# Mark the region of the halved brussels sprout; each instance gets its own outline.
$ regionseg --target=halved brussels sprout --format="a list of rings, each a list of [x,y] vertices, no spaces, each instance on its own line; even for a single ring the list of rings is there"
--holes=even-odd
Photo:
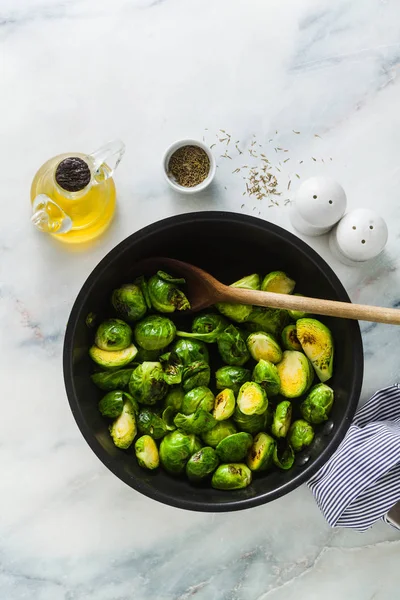
[[[257,324],[256,331],[264,331],[278,337],[283,328],[287,324],[288,318],[287,311],[279,309],[264,307],[254,306],[248,318],[248,323]]]
[[[268,405],[268,399],[266,394],[260,385],[255,382],[246,382],[240,388],[237,399],[237,405],[240,411],[245,415],[261,415],[265,413]]]
[[[270,362],[274,364],[278,363],[282,358],[282,350],[274,337],[268,333],[259,331],[250,334],[247,339],[247,346],[251,355],[254,360],[258,361],[262,359]]]
[[[234,393],[231,389],[227,388],[220,392],[215,398],[214,409],[212,414],[217,421],[221,421],[225,420],[229,418],[233,415],[235,407],[236,402]]]
[[[186,473],[190,482],[196,482],[200,481],[212,473],[217,468],[219,461],[216,451],[212,448],[207,446],[200,449],[199,451],[192,455],[186,465]]]
[[[283,329],[282,334],[282,342],[285,349],[288,350],[302,351],[302,347],[297,337],[296,329],[296,325],[290,324]]]
[[[292,310],[288,310],[289,317],[295,321],[299,320],[297,319],[305,318],[310,316],[310,314],[302,311]],[[293,294],[296,296],[303,296],[303,294],[297,293]]]
[[[218,350],[222,359],[227,365],[236,366],[243,366],[250,358],[250,354],[247,348],[245,338],[242,332],[237,329],[234,325],[229,325],[219,336],[217,339]]]
[[[183,369],[182,378],[182,385],[185,392],[189,391],[196,387],[203,386],[208,386],[210,381],[211,372],[208,363],[201,361],[195,361]]]
[[[304,419],[313,424],[320,424],[327,420],[333,404],[334,398],[334,391],[328,386],[326,384],[320,383],[311,388],[310,392],[300,406],[300,411]]]
[[[241,323],[247,321],[252,311],[253,307],[250,305],[227,303],[217,303],[216,308],[225,316],[236,322]],[[260,277],[256,274],[252,274],[241,279],[231,284],[231,287],[246,289],[259,290],[260,288]]]
[[[303,353],[295,351],[285,351],[281,362],[276,366],[281,380],[281,388],[280,393],[287,398],[294,398],[302,395],[309,389],[312,383],[314,374],[310,361],[308,359]]]
[[[245,488],[251,483],[252,477],[251,471],[245,464],[237,463],[232,463],[228,464],[224,464],[219,466],[213,475],[211,484],[215,489],[226,490],[232,490]]]
[[[100,401],[98,405],[99,410],[102,415],[103,416],[114,419],[120,415],[123,409],[124,404],[127,400],[131,402],[134,412],[137,413],[138,411],[138,406],[136,400],[131,397],[130,395],[125,392],[119,390],[115,390],[107,393]]]
[[[293,449],[287,442],[283,440],[279,440],[276,444],[274,449],[273,456],[273,463],[279,468],[283,470],[287,470],[291,468],[294,463],[295,457]]]
[[[247,415],[243,414],[237,406],[236,407],[233,416],[233,420],[237,425],[239,429],[248,433],[255,434],[265,430],[266,426],[267,419],[269,418],[269,413],[267,408],[264,414],[260,415],[256,414],[251,415]]]
[[[177,428],[176,427],[174,423],[175,412],[172,406],[168,406],[163,410],[162,415],[162,419],[165,425],[166,430],[169,431],[173,431]]]
[[[217,446],[216,449],[217,454],[221,461],[225,463],[232,462],[237,462],[244,459],[253,441],[251,434],[244,432],[240,432],[228,436],[221,440]]]
[[[111,391],[127,387],[134,369],[128,368],[130,369],[123,369],[115,371],[110,371],[94,373],[91,377],[94,384],[99,388],[105,391]]]
[[[132,331],[129,325],[120,319],[109,319],[101,323],[96,332],[95,339],[95,345],[102,350],[109,351],[120,351],[126,349],[131,344],[132,338]]]
[[[188,435],[178,430],[175,430],[164,437],[160,443],[159,454],[162,466],[172,475],[179,475],[184,471],[187,461],[194,452],[198,450],[197,446],[197,442],[194,435]]]
[[[168,352],[160,356],[159,360],[162,365],[165,380],[168,385],[180,384],[182,380],[183,368],[184,368],[179,358],[175,352]]]
[[[287,438],[288,442],[295,452],[299,452],[305,448],[310,445],[314,438],[314,430],[311,424],[304,420],[295,420],[292,424],[289,430]]]
[[[147,311],[147,306],[141,287],[135,283],[131,284],[126,284],[115,290],[113,292],[111,300],[113,306],[118,315],[123,319],[132,322],[136,321],[143,318]]]
[[[180,361],[184,366],[187,366],[193,362],[198,361],[209,362],[209,354],[206,346],[203,342],[193,339],[189,339],[181,338],[175,342],[172,348],[172,352],[176,354]]]
[[[164,348],[170,344],[175,337],[176,332],[176,328],[173,322],[168,318],[157,315],[149,315],[135,325],[134,336],[138,345],[146,350],[159,350]]]
[[[145,468],[151,470],[158,468],[159,464],[159,454],[157,446],[154,440],[151,436],[147,435],[142,435],[135,443],[135,452],[138,463],[140,467]]]
[[[208,387],[204,386],[200,386],[195,388],[194,388],[185,394],[182,401],[180,412],[185,415],[189,415],[195,412],[199,409],[209,412],[213,410],[215,400],[214,395]]]
[[[147,409],[142,409],[139,414],[137,418],[137,426],[140,433],[150,435],[155,439],[159,439],[166,435],[168,431],[165,423],[161,417]]]
[[[162,367],[159,362],[144,362],[137,367],[132,374],[129,384],[129,390],[131,394],[138,402],[143,404],[152,405],[164,398],[168,391],[168,387],[165,381]]]
[[[272,397],[278,395],[280,391],[280,378],[276,366],[272,363],[266,360],[261,359],[254,368],[252,376],[252,380],[260,385],[265,391],[268,397]]]
[[[210,446],[214,448],[226,437],[233,434],[237,432],[236,428],[232,422],[228,420],[225,421],[217,422],[214,427],[210,430],[202,434],[202,438],[206,445]]]
[[[196,410],[196,412],[189,415],[186,415],[179,413],[175,416],[174,423],[177,428],[187,433],[201,434],[210,430],[216,425],[216,421],[212,415],[207,411],[200,408]]]
[[[102,350],[95,345],[90,348],[89,354],[93,361],[105,369],[109,369],[126,366],[133,361],[136,356],[138,351],[135,345],[131,344],[129,347],[119,351],[110,351]]]
[[[185,394],[181,387],[175,387],[168,392],[164,403],[165,408],[171,407],[175,413],[180,412],[181,410],[183,401]]]
[[[290,278],[282,271],[273,271],[265,276],[261,284],[261,290],[269,292],[287,294],[292,294],[296,284],[296,282]]]
[[[227,388],[231,389],[234,393],[238,393],[240,388],[245,382],[250,381],[251,377],[251,373],[248,369],[241,367],[224,366],[217,370],[215,374],[216,382],[216,388],[220,390]]]
[[[311,362],[317,375],[321,382],[325,382],[332,377],[333,369],[334,345],[332,334],[328,327],[316,319],[307,318],[297,320],[296,325],[297,336],[302,346],[304,352]]]
[[[253,471],[263,471],[267,469],[272,465],[274,452],[276,445],[276,441],[271,436],[264,432],[260,432],[255,437],[247,455],[247,466]]]
[[[148,292],[152,306],[157,311],[163,313],[171,313],[177,310],[181,311],[190,309],[190,304],[184,293],[177,286],[185,284],[185,279],[175,278],[162,271],[158,271],[157,274],[151,277],[148,282]]]
[[[218,337],[225,329],[230,324],[223,316],[216,314],[206,314],[195,317],[192,326],[192,332],[177,331],[177,336],[185,338],[194,339],[208,343],[215,343]]]
[[[274,412],[273,421],[271,427],[271,431],[274,436],[278,438],[286,437],[290,426],[292,415],[292,405],[290,401],[281,401],[277,406]]]
[[[115,446],[121,449],[128,449],[131,445],[135,437],[137,432],[135,415],[133,407],[129,400],[125,402],[121,413],[109,427],[109,430]]]

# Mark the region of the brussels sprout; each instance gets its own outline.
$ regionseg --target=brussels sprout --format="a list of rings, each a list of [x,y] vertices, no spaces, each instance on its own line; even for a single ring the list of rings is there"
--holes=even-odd
[[[250,314],[248,320],[249,322],[257,325],[257,329],[271,334],[277,337],[283,328],[287,324],[288,318],[287,311],[273,308],[254,306]]]
[[[175,413],[180,412],[181,410],[183,401],[185,394],[181,387],[177,387],[170,390],[166,396],[164,404],[165,408],[171,407]]]
[[[327,420],[333,404],[334,398],[334,391],[328,386],[326,384],[320,383],[311,388],[310,392],[300,406],[300,411],[304,419],[313,424],[319,424]]]
[[[232,320],[241,323],[247,321],[253,308],[251,305],[227,303],[217,303],[216,306],[221,313]],[[245,289],[260,290],[260,277],[256,274],[252,274],[241,279],[230,286]]]
[[[200,481],[209,475],[215,470],[219,463],[219,459],[214,449],[206,446],[200,449],[199,451],[192,455],[186,465],[186,473],[190,482],[196,482]]]
[[[133,407],[129,400],[124,403],[123,408],[121,413],[110,426],[109,430],[115,446],[121,449],[128,449],[131,445],[137,433],[135,415]]]
[[[182,378],[182,385],[185,392],[189,391],[196,387],[203,386],[208,386],[210,381],[211,374],[209,365],[202,361],[195,361],[183,369]]]
[[[137,367],[132,374],[129,384],[129,390],[131,394],[138,402],[143,404],[152,405],[164,398],[168,390],[168,387],[165,381],[161,364],[158,362],[144,362]]]
[[[303,311],[293,310],[288,310],[288,313],[289,317],[295,321],[297,321],[299,319],[308,317],[311,315],[308,313]],[[296,293],[293,295],[298,296],[303,296],[303,295],[299,293]]]
[[[266,360],[261,359],[254,368],[252,376],[252,380],[260,385],[265,391],[268,397],[272,397],[278,395],[280,391],[280,378],[276,366],[272,363]]]
[[[190,456],[199,451],[203,446],[201,439],[197,436],[193,434],[188,434],[189,440],[189,444]]]
[[[105,369],[109,369],[126,366],[133,361],[138,351],[135,345],[131,344],[129,347],[119,351],[110,351],[102,350],[95,345],[90,348],[89,354],[93,361]]]
[[[241,367],[224,366],[217,370],[215,374],[216,380],[216,388],[220,390],[227,388],[231,389],[234,393],[238,393],[239,390],[242,384],[251,380],[251,373],[248,369]]]
[[[244,459],[253,441],[253,437],[249,433],[239,432],[226,437],[217,445],[216,450],[217,454],[221,461],[225,463],[232,462],[237,462]]]
[[[107,393],[100,401],[98,405],[99,410],[102,415],[109,418],[114,418],[118,417],[121,413],[125,402],[127,400],[131,402],[134,412],[137,413],[138,411],[138,405],[135,399],[125,392],[119,390],[115,390]]]
[[[295,452],[298,452],[302,450],[306,447],[310,445],[314,438],[314,430],[311,424],[304,420],[295,420],[292,424],[289,430],[287,438],[288,442]]]
[[[141,287],[135,283],[136,284],[126,284],[113,291],[111,301],[116,313],[123,319],[132,322],[139,320],[146,314],[147,310],[146,302]]]
[[[279,468],[283,470],[288,470],[293,466],[295,457],[293,449],[286,441],[279,440],[274,449],[273,456],[273,463]]]
[[[282,342],[285,349],[288,350],[302,351],[302,347],[297,337],[296,329],[296,325],[290,324],[283,329],[282,334]]]
[[[276,366],[281,380],[281,388],[280,393],[287,398],[293,398],[303,395],[310,387],[313,380],[313,372],[311,364],[307,357],[303,353],[295,351],[285,351],[281,362]]]
[[[128,384],[134,369],[120,369],[122,370],[95,373],[91,377],[93,383],[99,388],[105,391],[110,391],[125,388]]]
[[[151,436],[147,435],[142,435],[135,443],[135,452],[138,463],[140,467],[145,468],[151,470],[158,468],[159,464],[159,454],[157,446],[154,440]]]
[[[148,291],[151,303],[155,310],[162,313],[173,313],[176,309],[180,311],[190,309],[190,304],[184,293],[176,286],[185,284],[185,279],[174,278],[162,271],[158,271],[157,274],[151,277],[148,282]]]
[[[291,279],[282,271],[275,271],[266,275],[263,280],[261,284],[261,290],[269,292],[287,294],[292,294],[295,287],[295,281]]]
[[[91,329],[91,328],[95,327],[97,319],[97,317],[96,313],[92,312],[89,312],[85,320],[85,323],[87,327]]]
[[[217,314],[206,314],[195,317],[192,326],[192,333],[178,331],[176,336],[180,337],[194,339],[208,343],[214,343],[220,334],[225,330],[229,323],[225,318]]]
[[[203,433],[202,438],[206,445],[210,446],[214,448],[226,437],[235,433],[236,433],[236,428],[232,422],[228,420],[225,421],[217,422],[213,428],[209,431]]]
[[[209,362],[209,354],[206,346],[203,342],[193,339],[185,339],[183,338],[176,341],[173,346],[171,351],[176,354],[180,361],[184,366],[187,366],[193,362],[198,361]]]
[[[182,380],[183,366],[175,352],[168,352],[160,356],[159,360],[163,368],[164,378],[167,384],[170,385],[180,384]]]
[[[274,412],[273,421],[271,427],[271,431],[274,436],[278,438],[286,437],[290,426],[292,414],[292,404],[288,401],[281,401],[277,406]]]
[[[163,410],[162,415],[162,419],[165,425],[165,427],[167,431],[172,431],[176,429],[176,427],[174,423],[174,420],[175,412],[172,406],[168,406]]]
[[[228,419],[233,415],[236,402],[234,393],[231,389],[227,388],[222,391],[215,397],[215,401],[213,413],[214,418],[218,421],[222,421]]]
[[[247,346],[251,355],[254,360],[258,361],[262,359],[267,360],[274,364],[278,363],[282,358],[282,351],[276,340],[272,335],[265,332],[254,332],[249,335],[247,339]]]
[[[269,468],[272,464],[274,451],[276,446],[276,441],[271,436],[264,432],[260,432],[255,437],[247,455],[247,466],[253,471],[263,471]]]
[[[304,352],[311,362],[317,375],[321,382],[329,380],[332,376],[333,368],[334,346],[332,335],[330,330],[322,323],[315,319],[306,318],[297,320],[296,325],[297,336],[302,346]]]
[[[185,415],[189,415],[195,412],[199,409],[209,412],[213,410],[215,400],[214,395],[208,387],[204,386],[200,386],[195,388],[194,388],[185,394],[182,402],[180,412]]]
[[[142,362],[149,361],[151,362],[158,361],[162,352],[162,350],[146,350],[142,348],[139,348],[137,354],[135,358],[135,362],[141,363]]]
[[[186,415],[179,413],[175,416],[174,421],[175,426],[187,433],[200,434],[211,430],[216,425],[216,421],[212,415],[207,411],[200,408],[196,412],[189,415]]]
[[[159,454],[162,466],[170,473],[174,475],[179,475],[184,471],[187,461],[194,452],[195,440],[194,441],[195,436],[188,435],[178,430],[175,430],[164,437],[160,443]]]
[[[227,364],[233,366],[243,366],[250,358],[250,354],[247,348],[245,338],[242,333],[233,325],[229,325],[219,336],[217,339],[218,350],[223,361]]]
[[[264,429],[265,431],[270,430],[270,429],[272,425],[274,413],[274,409],[269,402],[265,416],[265,420]]]
[[[135,339],[138,345],[146,350],[157,350],[162,349],[169,345],[173,340],[175,338],[176,328],[173,322],[168,318],[157,315],[151,315],[144,318],[143,320],[136,324],[134,332]]]
[[[261,415],[265,413],[268,405],[268,399],[266,393],[258,383],[254,382],[246,382],[240,388],[237,399],[237,405],[240,411],[245,415]]]
[[[215,489],[226,490],[232,490],[245,488],[251,483],[252,477],[251,471],[245,464],[237,463],[232,463],[228,464],[224,464],[219,466],[213,475],[211,484]]]
[[[247,415],[243,414],[237,406],[236,407],[233,416],[233,420],[237,425],[239,429],[248,433],[255,434],[266,429],[266,421],[268,417],[269,419],[268,408],[263,415],[254,414],[252,415]]]
[[[142,409],[137,418],[137,425],[138,429],[141,434],[146,434],[151,435],[155,439],[159,439],[166,435],[168,430],[165,423],[161,417],[147,409]]]
[[[120,351],[126,349],[131,344],[132,338],[132,331],[129,325],[120,319],[108,319],[101,324],[96,331],[95,340],[95,345],[102,350],[109,351]]]

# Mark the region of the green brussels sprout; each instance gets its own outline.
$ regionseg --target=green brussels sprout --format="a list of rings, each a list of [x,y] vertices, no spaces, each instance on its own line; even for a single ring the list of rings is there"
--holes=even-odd
[[[162,350],[146,350],[142,348],[139,348],[137,354],[135,358],[135,362],[141,363],[147,361],[151,362],[158,361],[162,352]]]
[[[184,471],[186,464],[191,455],[199,449],[197,441],[194,435],[188,435],[178,430],[175,430],[164,437],[160,443],[159,454],[162,466],[172,475],[179,475]]]
[[[274,449],[273,456],[273,461],[274,465],[283,470],[288,470],[293,466],[295,458],[294,452],[292,447],[283,440],[279,440],[276,444]]]
[[[209,365],[205,362],[201,361],[195,361],[183,369],[182,378],[182,385],[185,392],[189,391],[196,387],[203,386],[208,386],[210,381],[211,373]]]
[[[145,362],[137,366],[137,367],[132,374],[129,384],[129,390],[131,394],[139,403],[143,404],[152,405],[164,398],[168,391],[168,387],[164,379],[164,376],[161,364],[158,362]]]
[[[199,451],[203,446],[201,439],[197,436],[193,434],[189,434],[188,436],[189,438],[189,442],[190,456]]]
[[[224,366],[217,370],[215,374],[216,382],[216,388],[220,390],[227,388],[231,389],[234,393],[238,393],[239,390],[242,384],[251,380],[251,372],[247,369],[242,367]]]
[[[164,406],[166,408],[170,407],[173,409],[174,413],[181,412],[182,405],[185,394],[181,387],[174,387],[168,391],[167,395],[165,399]]]
[[[265,413],[268,405],[268,399],[266,394],[262,387],[257,382],[245,382],[240,389],[237,398],[237,406],[243,415],[261,415]]]
[[[293,321],[297,321],[299,319],[305,319],[305,318],[310,316],[310,313],[307,313],[301,310],[288,310],[288,314],[291,319],[293,319]],[[303,294],[292,294],[295,296],[303,296]]]
[[[170,385],[180,384],[182,380],[183,366],[175,352],[168,352],[160,356],[159,360],[163,368],[164,378],[167,384]]]
[[[276,366],[272,363],[266,360],[261,359],[254,368],[252,376],[252,380],[260,385],[265,391],[268,397],[272,397],[278,395],[280,391],[280,378]]]
[[[200,449],[199,451],[192,455],[186,465],[186,474],[189,480],[194,483],[200,481],[212,473],[217,468],[219,461],[216,451],[212,448],[207,446]]]
[[[112,294],[111,302],[117,314],[123,319],[132,322],[142,319],[147,311],[147,307],[144,295],[140,286],[135,283],[133,284],[124,284],[119,288],[114,290]]]
[[[271,427],[271,431],[274,436],[278,438],[286,437],[290,426],[292,415],[292,406],[290,401],[281,401],[276,407],[274,412],[273,421]]]
[[[154,440],[150,435],[144,435],[136,440],[135,445],[135,452],[138,463],[140,467],[145,468],[151,470],[157,469],[159,465],[159,454],[157,446]]]
[[[219,442],[216,448],[217,455],[223,463],[233,462],[237,462],[245,458],[249,449],[253,442],[253,438],[251,434],[244,432],[240,432],[228,436]]]
[[[206,346],[203,342],[193,339],[189,339],[181,338],[175,342],[172,348],[172,352],[176,354],[180,361],[184,366],[187,366],[193,362],[198,361],[209,362],[209,355],[208,350]]]
[[[251,313],[253,308],[251,305],[237,304],[222,302],[224,303],[217,303],[216,308],[225,316],[236,322],[241,323],[247,321]],[[231,287],[246,289],[259,290],[260,288],[260,279],[258,274],[252,274],[241,279],[232,284]]]
[[[148,282],[148,292],[151,303],[155,310],[162,313],[173,313],[176,309],[180,311],[190,309],[190,304],[184,293],[177,286],[185,284],[185,279],[175,278],[162,271],[158,271],[157,274],[151,277]]]
[[[306,392],[312,384],[313,378],[313,372],[311,364],[307,357],[303,353],[296,351],[285,351],[281,362],[276,366],[281,380],[281,388],[280,393],[287,398],[294,398],[300,396]]]
[[[159,350],[164,348],[170,344],[175,337],[176,332],[176,328],[173,322],[169,319],[165,317],[157,315],[151,315],[146,317],[135,325],[134,335],[136,342],[140,347],[146,350]]]
[[[282,271],[275,271],[266,275],[263,280],[261,284],[261,290],[269,292],[287,294],[292,294],[294,290],[296,282],[290,278]]]
[[[94,345],[89,350],[89,354],[92,360],[97,364],[106,369],[113,369],[119,367],[123,367],[131,363],[136,356],[138,351],[135,345],[132,344],[123,350],[117,351],[111,351],[103,350]]]
[[[283,328],[287,324],[288,318],[287,311],[279,309],[255,306],[252,310],[248,318],[249,322],[257,325],[256,330],[266,332],[278,337]]]
[[[116,418],[121,414],[125,401],[128,400],[131,402],[134,412],[137,413],[138,411],[138,405],[135,399],[125,392],[119,390],[115,390],[107,393],[100,401],[98,405],[99,410],[102,415],[109,418]]]
[[[237,432],[235,425],[231,421],[227,420],[225,421],[217,422],[214,427],[210,430],[202,434],[202,438],[205,444],[214,448],[226,437],[233,434]]]
[[[115,371],[110,371],[94,373],[91,377],[94,384],[99,388],[105,391],[111,391],[127,387],[134,369],[123,369]]]
[[[96,313],[92,312],[89,312],[85,320],[85,323],[88,328],[92,329],[96,325],[97,317]]]
[[[168,430],[164,421],[161,417],[147,409],[142,409],[139,414],[137,418],[137,426],[140,433],[150,435],[155,439],[159,439],[167,434]]]
[[[233,420],[237,425],[239,429],[248,433],[255,434],[266,429],[266,421],[269,416],[268,409],[261,415],[256,414],[250,415],[246,415],[241,412],[238,406],[236,406],[233,416]]]
[[[302,347],[297,337],[296,329],[296,325],[292,324],[288,324],[283,330],[281,335],[282,337],[282,341],[283,347],[288,350],[302,351]]]
[[[212,414],[217,421],[221,421],[225,420],[229,418],[233,415],[235,408],[236,402],[234,393],[231,389],[227,388],[221,391],[215,398],[214,409]]]
[[[306,447],[310,445],[314,438],[314,430],[311,424],[304,420],[299,419],[293,422],[289,430],[287,438],[290,445],[293,448],[294,452],[298,452],[302,450]]]
[[[192,331],[191,333],[180,331],[176,332],[178,337],[193,339],[207,343],[214,343],[220,334],[225,330],[229,323],[225,318],[217,314],[206,314],[204,315],[200,315],[195,318],[192,325]]]
[[[300,411],[304,419],[313,424],[320,424],[327,420],[333,404],[334,398],[334,392],[328,385],[321,383],[312,387],[309,393],[300,406]]]
[[[176,427],[174,423],[175,412],[172,406],[168,406],[163,410],[162,415],[162,419],[165,425],[166,430],[168,431],[172,431],[176,429]]]
[[[259,432],[255,437],[247,455],[247,465],[251,471],[263,471],[267,469],[272,465],[274,452],[276,445],[276,441],[271,436],[264,432]]]
[[[96,332],[95,339],[95,345],[102,350],[109,351],[120,351],[125,349],[131,344],[132,338],[132,331],[129,325],[120,319],[109,319],[100,324]]]
[[[109,430],[115,446],[121,449],[128,449],[131,445],[135,437],[137,432],[135,415],[133,407],[129,400],[124,403],[121,414],[117,417],[109,427]]]
[[[185,415],[189,415],[195,412],[199,409],[209,412],[213,410],[215,400],[214,395],[208,387],[204,386],[200,386],[190,390],[190,391],[185,394],[182,402],[180,412]]]
[[[196,410],[196,412],[189,415],[186,415],[179,413],[175,416],[174,421],[175,427],[187,433],[200,434],[211,430],[216,425],[216,421],[212,415],[207,411],[200,408]]]
[[[332,377],[333,369],[334,345],[331,331],[322,323],[315,319],[307,318],[297,320],[296,325],[297,336],[305,354],[311,362],[316,373],[321,382],[325,382]]]
[[[213,475],[211,484],[215,489],[226,490],[233,490],[245,488],[251,483],[252,477],[251,470],[244,464],[238,463],[222,464],[217,468]]]
[[[250,358],[250,354],[247,348],[245,338],[242,333],[233,325],[229,325],[219,336],[217,339],[218,350],[223,361],[230,366],[243,366]]]
[[[249,335],[247,339],[247,346],[250,353],[254,360],[258,361],[262,359],[270,362],[274,364],[278,363],[282,358],[282,351],[276,340],[271,334],[264,332],[254,332]]]

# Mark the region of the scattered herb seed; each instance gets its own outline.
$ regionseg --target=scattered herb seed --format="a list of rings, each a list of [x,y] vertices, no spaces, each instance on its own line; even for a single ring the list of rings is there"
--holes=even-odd
[[[294,132],[292,133],[298,134],[302,133],[299,131],[291,130]]]

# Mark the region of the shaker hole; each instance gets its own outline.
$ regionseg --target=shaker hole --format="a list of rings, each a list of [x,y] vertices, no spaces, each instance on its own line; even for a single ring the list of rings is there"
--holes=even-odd
[[[313,195],[313,199],[317,199],[317,195]]]
[[[329,200],[329,204],[333,204],[333,201],[331,200]]]
[[[360,241],[362,242],[360,243],[365,244],[366,242],[366,240],[364,239]]]

